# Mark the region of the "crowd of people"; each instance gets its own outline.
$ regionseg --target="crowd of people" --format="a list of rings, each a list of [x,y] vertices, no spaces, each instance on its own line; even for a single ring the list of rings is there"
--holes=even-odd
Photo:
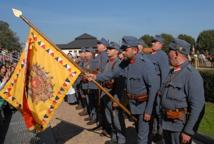
[[[210,54],[207,52],[208,53],[202,52],[198,52],[200,51],[194,52],[193,51],[189,54],[188,58],[190,62],[195,66],[193,67],[199,68],[197,67],[204,68],[213,68],[214,66],[214,55]]]
[[[0,143],[3,143],[4,137],[7,131],[8,126],[10,121],[10,119],[14,110],[15,110],[12,106],[0,97],[0,132],[1,130],[0,135]],[[14,70],[14,69],[16,65],[16,63],[12,63],[8,61],[1,61],[0,64],[0,90],[2,87],[8,79]]]
[[[134,121],[137,134],[137,144],[144,144],[151,143],[155,136],[165,144],[171,144],[190,143],[196,131],[201,118],[205,102],[204,95],[203,80],[198,72],[191,64],[188,59],[190,51],[190,44],[183,40],[175,38],[169,45],[170,49],[168,55],[162,50],[164,44],[164,40],[160,35],[156,35],[152,42],[152,47],[148,53],[145,53],[144,42],[132,36],[123,36],[121,45],[115,42],[110,42],[103,38],[98,41],[96,50],[92,48],[82,48],[79,57],[76,61],[87,73],[86,75],[81,75],[76,82],[74,88],[71,88],[68,97],[70,104],[78,104],[76,109],[83,109],[79,114],[81,116],[89,115],[85,119],[88,125],[97,124],[92,130],[102,129],[101,136],[106,135],[110,135],[111,139],[105,144],[126,144],[126,129],[124,120],[126,116],[123,110],[116,101],[112,101],[108,95],[98,89],[92,81],[96,80],[119,102],[124,105],[138,121]],[[76,91],[75,96],[73,91]]]
[[[13,71],[14,71],[16,64],[17,63],[4,62],[0,62],[0,88],[2,88],[2,87],[9,78]],[[0,100],[3,101],[5,102],[2,104],[7,105],[7,103],[0,97]]]

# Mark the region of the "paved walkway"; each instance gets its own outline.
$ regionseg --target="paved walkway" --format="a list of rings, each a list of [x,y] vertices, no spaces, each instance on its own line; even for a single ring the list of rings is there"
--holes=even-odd
[[[83,119],[88,116],[79,116],[78,113],[82,110],[77,110],[75,109],[76,105],[70,105],[65,102],[63,102],[55,114],[55,115],[51,123],[51,124],[53,135],[56,141],[56,144],[104,144],[106,140],[107,140],[111,139],[107,137],[102,137],[99,135],[102,131],[96,131],[94,132],[87,130],[93,128],[97,125],[95,124],[90,126],[85,123],[87,122]],[[127,134],[127,144],[136,144],[136,133],[135,129],[130,121],[126,120]],[[200,142],[194,141],[193,144],[201,144]],[[161,144],[161,142],[159,142],[155,144]]]
[[[87,130],[96,126],[95,124],[90,126],[86,125],[86,121],[84,121],[84,118],[88,116],[79,116],[78,113],[82,110],[77,110],[75,109],[76,105],[70,105],[64,102],[62,104],[57,111],[51,123],[52,131],[53,129],[55,139],[57,144],[103,144],[106,140],[110,139],[106,137],[101,137],[99,134],[101,131],[92,132]]]
[[[76,105],[70,105],[65,102],[63,102],[57,111],[53,119],[49,128],[45,131],[37,135],[34,134],[29,132],[26,128],[21,116],[20,112],[16,112],[13,114],[9,124],[9,127],[7,131],[5,139],[2,139],[4,144],[29,144],[27,143],[36,144],[104,144],[106,140],[107,140],[111,139],[107,137],[102,137],[99,135],[102,131],[96,131],[94,132],[87,130],[93,128],[97,125],[95,124],[90,126],[86,125],[84,118],[88,116],[82,117],[77,114],[81,111],[75,109]],[[136,144],[136,132],[132,122],[126,120],[127,134],[127,144]],[[200,144],[199,142],[195,142],[196,144]],[[0,135],[2,131],[0,129]],[[156,144],[160,144],[162,143],[158,143]],[[2,143],[1,140],[0,143]]]

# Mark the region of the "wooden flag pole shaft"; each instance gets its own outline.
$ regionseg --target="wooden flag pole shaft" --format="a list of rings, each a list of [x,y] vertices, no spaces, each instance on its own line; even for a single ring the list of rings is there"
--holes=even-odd
[[[125,111],[136,123],[137,121],[136,117],[134,117],[128,109],[123,105],[114,97],[104,88],[96,81],[94,80],[92,80],[93,83],[106,94],[110,97],[113,102],[117,103],[120,108],[124,110],[122,111]]]
[[[26,23],[41,35],[43,36],[45,40],[49,42],[52,46],[56,48],[56,50],[62,54],[74,65],[75,65],[85,76],[87,72],[80,67],[79,66],[78,64],[68,57],[65,53],[61,52],[61,50],[50,40],[42,33],[26,18],[22,15],[18,16]],[[100,89],[108,96],[110,97],[113,102],[117,103],[120,108],[124,111],[136,122],[137,122],[136,116],[135,118],[128,109],[124,106],[115,98],[104,88],[96,81],[94,80],[91,81]]]

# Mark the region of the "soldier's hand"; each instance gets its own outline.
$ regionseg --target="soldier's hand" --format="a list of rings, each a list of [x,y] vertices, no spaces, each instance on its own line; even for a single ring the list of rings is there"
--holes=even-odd
[[[184,133],[183,134],[182,132],[181,137],[182,144],[186,144],[190,142],[191,138],[192,137]]]
[[[114,108],[118,107],[118,104],[116,102],[112,102],[112,107]]]
[[[151,115],[146,113],[144,113],[144,120],[146,121],[150,121],[151,119]]]
[[[88,81],[91,81],[96,79],[96,75],[94,74],[88,73],[84,76],[86,77]]]

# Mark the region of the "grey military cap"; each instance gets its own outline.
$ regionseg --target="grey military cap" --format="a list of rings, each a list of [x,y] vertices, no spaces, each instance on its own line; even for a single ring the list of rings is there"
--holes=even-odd
[[[85,51],[88,52],[94,53],[95,51],[95,49],[91,47],[88,47],[88,49],[87,47]]]
[[[155,35],[154,40],[153,38],[152,42],[157,42],[157,41],[163,44],[164,44],[164,40],[162,36],[160,35]]]
[[[123,50],[127,49],[125,48],[134,47],[138,47],[139,42],[137,38],[132,36],[124,36],[122,39],[122,44],[120,49]]]
[[[189,54],[191,45],[187,42],[184,40],[178,39],[174,39],[169,45],[169,49],[172,50],[178,51],[179,52],[185,55],[188,55]]]
[[[106,48],[109,44],[109,41],[104,38],[100,38],[102,39],[98,40],[97,44],[102,44],[106,46]]]
[[[120,51],[120,45],[118,43],[114,42],[110,42],[108,46],[106,47],[109,49],[111,49],[112,48],[117,50]]]
[[[86,48],[85,47],[81,47],[80,51],[78,52],[85,52]]]

